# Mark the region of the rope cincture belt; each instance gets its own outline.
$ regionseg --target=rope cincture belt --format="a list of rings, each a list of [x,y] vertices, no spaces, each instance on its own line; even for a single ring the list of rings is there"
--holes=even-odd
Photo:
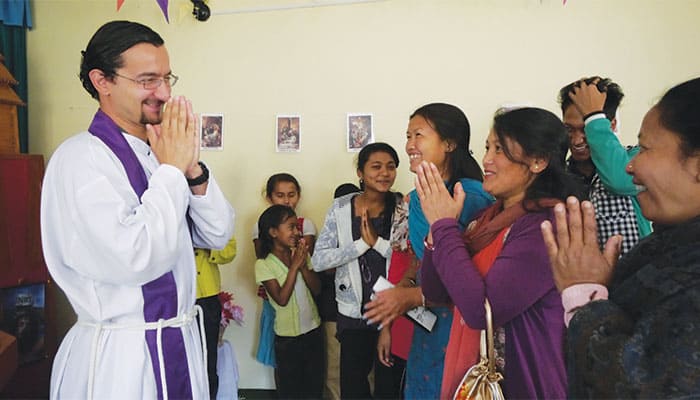
[[[156,330],[157,334],[157,345],[159,366],[162,390],[164,400],[168,399],[167,385],[162,346],[162,329],[171,327],[176,328],[182,327],[190,324],[197,315],[199,318],[199,327],[203,356],[204,365],[207,365],[207,356],[206,335],[204,330],[203,311],[199,305],[195,305],[193,309],[188,312],[166,320],[160,319],[155,322],[132,323],[116,324],[105,324],[93,322],[78,321],[77,325],[90,327],[95,329],[91,346],[91,356],[89,369],[88,388],[88,400],[93,400],[94,378],[97,362],[97,347],[103,331],[108,330],[134,330],[139,331]]]

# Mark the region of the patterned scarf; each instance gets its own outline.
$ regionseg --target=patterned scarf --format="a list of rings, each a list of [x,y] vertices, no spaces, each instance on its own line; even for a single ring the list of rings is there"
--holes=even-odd
[[[542,198],[535,200],[525,200],[503,210],[503,201],[499,200],[491,206],[486,209],[473,221],[469,225],[463,235],[463,239],[471,256],[476,254],[494,240],[499,233],[505,228],[511,226],[516,220],[524,215],[529,211],[540,210],[546,208],[551,208],[562,200],[551,198]]]

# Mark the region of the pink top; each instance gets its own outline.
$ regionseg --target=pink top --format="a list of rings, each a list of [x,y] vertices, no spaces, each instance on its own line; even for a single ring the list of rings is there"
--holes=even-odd
[[[585,283],[583,284],[577,284],[570,286],[563,290],[561,294],[562,298],[562,303],[565,311],[564,318],[567,328],[577,309],[594,300],[608,300],[608,291],[606,287],[602,285],[593,283]]]

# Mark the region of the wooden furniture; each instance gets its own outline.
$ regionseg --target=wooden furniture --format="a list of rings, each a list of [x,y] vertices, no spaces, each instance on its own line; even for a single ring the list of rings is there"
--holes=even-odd
[[[42,251],[39,220],[41,187],[44,171],[44,160],[42,155],[20,154],[17,115],[17,107],[25,105],[12,89],[18,83],[2,63],[3,59],[0,54],[0,293],[5,289],[10,291],[26,285],[45,284],[45,320],[43,341],[45,356],[37,360],[22,360],[21,340],[1,333],[0,354],[2,365],[0,369],[0,398],[48,398],[51,365],[57,346],[55,307],[58,289],[50,282]],[[0,304],[0,317],[2,317],[2,308]]]
[[[4,58],[0,53],[0,154],[5,153],[11,153],[15,154],[19,153],[19,132],[17,118],[17,107],[26,105],[13,90],[11,86],[16,86],[18,83],[3,64]]]
[[[0,154],[0,288],[26,285],[31,284],[44,283],[48,281],[48,274],[43,255],[41,244],[39,215],[40,211],[40,193],[44,170],[44,161],[42,155],[12,154]]]

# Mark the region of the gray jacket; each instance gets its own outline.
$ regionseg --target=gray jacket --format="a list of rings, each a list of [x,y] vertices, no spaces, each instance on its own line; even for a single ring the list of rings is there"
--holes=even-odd
[[[361,318],[362,280],[358,261],[359,257],[371,248],[361,237],[353,242],[352,233],[352,214],[351,199],[360,193],[352,193],[335,200],[327,213],[324,225],[316,242],[314,252],[311,261],[314,270],[318,272],[336,267],[335,280],[336,300],[338,304],[338,310],[342,315],[357,319]],[[386,259],[386,272],[387,276],[392,254],[391,241],[379,237],[373,248]]]

